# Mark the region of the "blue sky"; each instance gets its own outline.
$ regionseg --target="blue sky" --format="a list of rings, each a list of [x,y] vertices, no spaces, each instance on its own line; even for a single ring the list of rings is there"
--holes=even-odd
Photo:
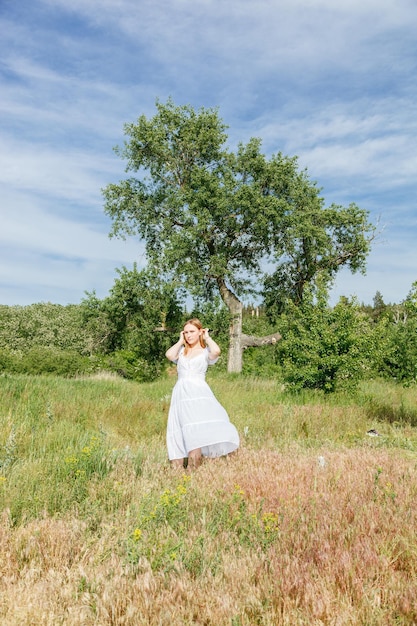
[[[0,304],[28,304],[36,302],[79,303],[87,291],[93,291],[104,298],[115,281],[117,268],[144,264],[143,245],[137,240],[108,239],[111,225],[103,210],[102,188],[123,178],[125,165],[112,150],[124,141],[123,126],[143,115],[154,116],[156,99],[199,107],[216,107],[227,126],[230,147],[260,136],[265,154],[295,155],[320,187],[327,204],[355,202],[367,210],[381,233],[368,259],[367,276],[341,272],[332,291],[332,302],[341,295],[354,296],[369,305],[379,290],[386,303],[403,301],[417,277],[417,36],[417,2],[409,0],[220,0],[0,0]]]

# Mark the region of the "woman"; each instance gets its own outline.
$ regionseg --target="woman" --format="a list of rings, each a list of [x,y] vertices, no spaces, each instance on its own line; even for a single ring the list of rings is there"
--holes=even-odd
[[[209,336],[209,329],[203,329],[201,322],[195,317],[185,323],[178,342],[166,351],[166,357],[177,365],[178,379],[173,390],[168,418],[167,435],[168,458],[176,468],[184,467],[184,461],[187,457],[189,467],[194,468],[199,466],[203,457],[216,457],[226,455],[236,450],[239,445],[239,436],[236,429],[230,422],[227,412],[217,400],[205,380],[205,376],[208,366],[215,363],[220,355],[220,349],[216,342]]]

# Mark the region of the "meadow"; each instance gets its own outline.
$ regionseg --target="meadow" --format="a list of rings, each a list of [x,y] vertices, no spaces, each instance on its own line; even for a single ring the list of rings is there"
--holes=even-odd
[[[80,626],[203,625],[207,626],[300,625],[417,625],[417,390],[382,381],[364,382],[354,396],[310,393],[289,397],[277,381],[213,374],[207,379],[241,434],[241,447],[237,455],[206,462],[195,472],[175,471],[168,465],[165,448],[165,427],[173,379],[170,375],[154,383],[140,384],[113,377],[71,379],[6,375],[0,377],[0,574],[0,624],[10,626]]]

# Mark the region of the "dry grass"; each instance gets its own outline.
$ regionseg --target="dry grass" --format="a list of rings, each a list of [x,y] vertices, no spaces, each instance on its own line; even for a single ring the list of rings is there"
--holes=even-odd
[[[144,462],[141,475],[136,477],[129,463],[120,461],[103,483],[91,488],[89,513],[45,516],[13,528],[6,510],[0,528],[1,555],[0,623],[8,626],[65,624],[69,626],[110,625],[271,625],[402,625],[417,623],[417,555],[416,458],[411,453],[371,448],[310,451],[290,450],[281,453],[243,447],[236,456],[206,463],[192,475],[174,473],[162,462],[150,456]],[[118,507],[102,507],[103,499],[113,497],[118,493]]]
[[[173,379],[140,385],[117,379],[81,380],[17,376],[0,378],[0,505],[3,511],[0,526],[0,626],[185,626],[323,625],[346,626],[401,626],[417,624],[417,506],[417,432],[417,388],[406,389],[378,381],[366,384],[356,398],[309,395],[293,398],[284,395],[278,382],[213,376],[210,383],[241,433],[242,447],[236,456],[206,463],[193,474],[176,473],[167,465],[164,434]],[[372,438],[365,433],[375,427],[381,436]]]

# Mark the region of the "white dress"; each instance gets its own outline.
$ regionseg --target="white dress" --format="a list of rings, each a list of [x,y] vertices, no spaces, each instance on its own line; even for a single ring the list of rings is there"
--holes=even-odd
[[[215,364],[209,358],[209,352],[206,348],[195,356],[187,358],[181,350],[177,363],[178,379],[173,389],[168,417],[167,430],[167,444],[169,460],[187,458],[190,451],[201,447],[203,456],[212,457],[222,456],[231,453],[239,447],[239,436],[235,427],[230,421],[226,411],[216,398],[205,380],[206,372],[209,364]]]

